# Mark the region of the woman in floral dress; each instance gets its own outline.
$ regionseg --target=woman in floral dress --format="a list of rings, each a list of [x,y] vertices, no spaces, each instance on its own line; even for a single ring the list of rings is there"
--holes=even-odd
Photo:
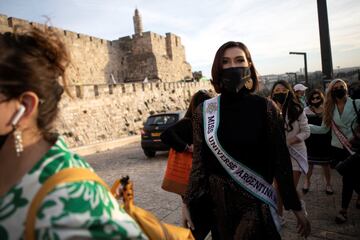
[[[65,70],[69,63],[69,56],[64,45],[53,31],[47,28],[43,30],[32,27],[31,29],[0,34],[0,188],[0,239],[24,239],[26,220],[30,206],[34,197],[47,179],[62,169],[73,168],[83,168],[93,171],[89,164],[68,149],[62,138],[52,132],[52,125],[59,111],[58,104],[66,87]],[[34,230],[37,239],[147,239],[139,227],[130,216],[126,214],[106,187],[94,181],[85,180],[59,184],[44,197],[37,211]]]

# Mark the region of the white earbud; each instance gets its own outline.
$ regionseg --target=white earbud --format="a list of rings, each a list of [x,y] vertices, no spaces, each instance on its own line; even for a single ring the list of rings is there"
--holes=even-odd
[[[20,119],[23,115],[24,114],[26,109],[24,105],[20,105],[20,106],[12,120],[11,123],[12,126],[16,126]]]

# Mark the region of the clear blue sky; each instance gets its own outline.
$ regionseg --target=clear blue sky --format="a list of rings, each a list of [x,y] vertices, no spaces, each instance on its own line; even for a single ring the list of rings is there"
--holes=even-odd
[[[46,22],[44,16],[50,17],[52,24],[57,27],[110,40],[133,34],[133,26],[132,17],[136,6],[139,10],[143,20],[144,31],[150,31],[165,35],[168,31],[180,36],[186,49],[187,60],[193,66],[193,71],[202,70],[208,77],[215,52],[221,44],[229,40],[242,41],[249,47],[258,71],[261,75],[298,71],[303,65],[303,57],[295,55],[289,55],[288,51],[303,51],[308,53],[308,67],[309,71],[321,70],[321,63],[316,0],[146,0],[0,0],[0,13],[5,15],[42,23]],[[343,67],[360,66],[360,0],[327,0],[334,70],[338,66]]]

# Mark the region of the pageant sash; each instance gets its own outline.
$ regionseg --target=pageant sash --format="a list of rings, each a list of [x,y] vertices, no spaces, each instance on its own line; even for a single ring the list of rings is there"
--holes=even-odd
[[[291,157],[296,160],[301,169],[304,174],[307,174],[309,168],[308,163],[307,157],[305,157],[302,153],[297,150],[293,146],[289,145],[288,144],[288,149]]]
[[[333,120],[332,121],[332,129],[333,129],[335,134],[339,140],[342,145],[346,148],[351,155],[353,155],[356,153],[351,150],[351,145],[347,138],[346,137],[341,131]]]
[[[279,217],[277,213],[276,194],[271,184],[270,184],[261,176],[233,158],[222,148],[217,138],[217,131],[220,120],[219,114],[220,104],[220,96],[216,97],[205,101],[203,107],[204,129],[204,133],[207,144],[220,163],[231,177],[233,178],[235,182],[251,194],[269,206],[273,219],[278,231],[280,230]]]

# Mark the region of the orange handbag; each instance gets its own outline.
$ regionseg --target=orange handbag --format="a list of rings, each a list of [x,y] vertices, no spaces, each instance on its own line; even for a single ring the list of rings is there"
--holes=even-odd
[[[171,148],[169,152],[169,156],[168,158],[166,171],[164,177],[162,184],[162,189],[171,192],[176,193],[180,195],[184,195],[185,194],[189,179],[189,177],[192,165],[192,152],[177,152]]]

